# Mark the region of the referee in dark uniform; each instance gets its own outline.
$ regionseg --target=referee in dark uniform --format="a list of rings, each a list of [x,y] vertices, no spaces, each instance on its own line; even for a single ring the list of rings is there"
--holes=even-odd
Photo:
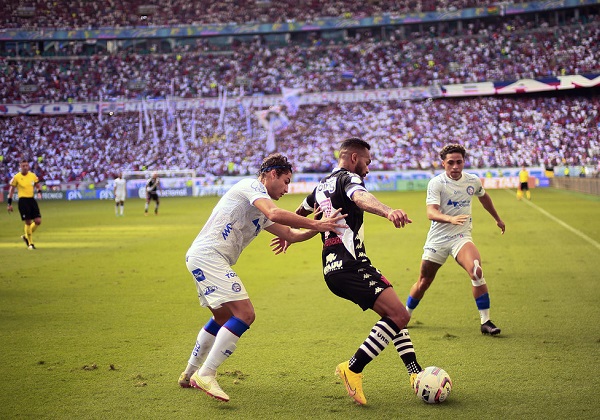
[[[160,188],[160,182],[157,173],[153,173],[152,177],[147,181],[146,188],[146,197],[145,212],[145,216],[149,215],[148,214],[148,210],[150,201],[155,200],[156,204],[154,212],[157,216],[160,202],[158,192]]]

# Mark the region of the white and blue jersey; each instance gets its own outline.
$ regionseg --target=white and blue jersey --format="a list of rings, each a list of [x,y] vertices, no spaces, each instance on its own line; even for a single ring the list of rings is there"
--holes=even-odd
[[[257,178],[248,178],[240,181],[231,188],[218,202],[204,226],[193,242],[186,255],[200,258],[216,254],[222,256],[229,265],[234,265],[245,247],[265,228],[273,224],[264,214],[253,205],[256,200],[262,198],[271,199],[264,185]]]
[[[478,176],[463,172],[462,177],[458,180],[453,180],[445,172],[431,179],[428,183],[426,205],[438,205],[441,212],[446,215],[454,216],[467,214],[470,215],[472,211],[471,205],[473,196],[480,197],[485,196],[485,191]],[[470,236],[472,228],[472,217],[462,225],[432,221],[426,242],[432,242],[437,243],[456,238],[462,235]]]

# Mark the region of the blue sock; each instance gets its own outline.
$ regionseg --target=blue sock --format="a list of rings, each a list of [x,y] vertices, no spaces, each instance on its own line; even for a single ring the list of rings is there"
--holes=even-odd
[[[489,295],[490,294],[486,293],[475,299],[475,300],[478,310],[482,310],[489,309],[490,307],[490,300]]]
[[[238,318],[233,316],[222,326],[238,337],[240,337],[244,332],[250,328],[247,324]]]
[[[406,306],[410,309],[415,309],[418,305],[420,303],[420,299],[413,298],[409,295],[407,299],[407,301]]]
[[[210,319],[204,327],[204,331],[205,329],[206,331],[214,336],[216,336],[218,332],[221,327],[214,319],[215,318],[210,318]]]

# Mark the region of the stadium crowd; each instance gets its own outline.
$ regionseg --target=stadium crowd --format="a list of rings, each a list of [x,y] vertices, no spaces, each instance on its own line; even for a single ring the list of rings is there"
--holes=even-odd
[[[3,10],[0,16],[0,28],[85,28],[151,26],[166,26],[182,24],[221,23],[246,23],[259,22],[276,23],[290,21],[311,21],[321,17],[359,17],[372,16],[388,13],[392,14],[446,10],[453,10],[486,5],[482,0],[372,0],[368,1],[352,0],[312,0],[300,2],[295,0],[206,0],[202,1],[170,0],[132,0],[99,2],[62,0],[47,1],[43,0],[5,0]]]
[[[295,172],[328,172],[335,163],[334,150],[340,139],[350,135],[360,136],[372,144],[373,159],[372,170],[431,169],[438,160],[437,151],[448,142],[461,142],[469,151],[468,167],[510,167],[564,164],[597,166],[600,160],[600,96],[483,97],[457,100],[442,99],[438,100],[337,104],[301,107],[298,113],[290,118],[287,127],[275,134],[277,149],[293,158]],[[47,117],[20,116],[0,119],[0,130],[3,134],[0,143],[0,183],[6,183],[15,171],[21,156],[28,156],[34,164],[33,171],[46,181],[101,183],[123,170],[194,169],[200,175],[211,174],[217,176],[255,173],[266,153],[266,132],[253,117],[250,126],[236,108],[225,112],[224,125],[219,126],[219,110],[182,111],[171,121],[162,111],[149,116],[155,120],[155,130],[147,126],[137,113],[117,113],[100,123],[96,115]],[[182,135],[180,139],[176,123],[177,116],[181,119]],[[191,134],[192,120],[196,133]],[[141,121],[143,133],[138,132]]]
[[[205,41],[199,41],[198,50],[173,54],[126,54],[71,58],[67,60],[0,60],[0,95],[5,103],[82,102],[113,98],[165,97],[170,94],[179,97],[217,97],[219,86],[225,86],[231,91],[241,78],[247,81],[246,94],[278,94],[283,84],[289,87],[302,87],[309,92],[364,89],[373,89],[510,80],[579,74],[600,73],[600,18],[596,17],[585,25],[551,26],[543,24],[535,30],[534,22],[514,20],[512,25],[497,26],[472,24],[467,34],[457,37],[425,36],[411,41],[395,39],[393,35],[386,41],[378,41],[372,37],[358,36],[343,44],[315,43],[311,48],[292,43],[288,47],[268,48],[258,37],[254,42],[238,43],[226,54],[212,54]]]
[[[66,55],[50,59],[35,51],[32,57],[6,57],[0,60],[0,98],[5,103],[92,102],[114,98],[216,97],[221,86],[234,93],[243,79],[245,95],[280,94],[282,87],[301,87],[310,92],[394,88],[600,73],[600,17],[594,11],[557,25],[548,15],[507,17],[500,20],[469,20],[458,26],[435,25],[406,37],[405,28],[354,31],[343,43],[321,38],[317,32],[308,39],[289,40],[287,45],[269,44],[263,37],[219,47],[199,38],[194,45],[176,42],[169,54],[125,50],[86,56],[78,43],[55,44]],[[432,169],[441,145],[454,141],[463,143],[470,152],[469,167],[507,167],[564,164],[598,166],[600,153],[600,99],[596,96],[529,96],[487,97],[456,100],[444,99],[410,102],[343,103],[302,107],[276,135],[276,148],[292,157],[297,172],[326,172],[335,164],[334,149],[342,136],[357,135],[373,144],[373,170]],[[248,119],[236,109],[228,109],[221,125],[218,110],[181,111],[175,116],[157,110],[150,115],[157,128],[151,128],[138,113],[116,113],[100,122],[96,115],[0,117],[0,184],[8,182],[22,156],[30,157],[34,170],[44,181],[101,183],[124,170],[195,169],[198,174],[231,175],[254,173],[267,151],[265,130],[254,117]],[[0,11],[0,28],[119,27],[137,25],[177,25],[189,23],[309,20],[317,16],[372,16],[383,12],[398,13],[470,7],[484,4],[478,0],[440,1],[320,1],[225,1],[185,2],[180,0],[108,1],[107,5],[91,2],[57,0],[52,2],[8,0]],[[34,16],[19,18],[18,7],[35,7]],[[141,22],[138,6],[154,6]],[[176,118],[181,119],[182,135],[177,130]]]

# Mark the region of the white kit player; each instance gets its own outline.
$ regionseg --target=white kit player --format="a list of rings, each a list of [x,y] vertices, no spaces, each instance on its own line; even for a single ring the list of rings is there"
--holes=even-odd
[[[115,198],[115,216],[124,216],[124,204],[126,196],[126,181],[121,173],[114,181],[113,191]]]
[[[337,231],[348,226],[338,222],[346,216],[335,212],[330,217],[319,220],[309,219],[278,207],[273,202],[287,193],[292,174],[292,167],[285,156],[273,153],[263,161],[257,178],[242,179],[222,197],[213,210],[208,220],[186,253],[186,265],[194,279],[201,305],[210,309],[212,317],[200,331],[186,369],[180,376],[178,383],[182,388],[194,387],[221,401],[229,401],[229,397],[220,387],[216,379],[217,368],[235,351],[239,339],[255,320],[255,312],[243,282],[232,268],[243,250],[261,231],[265,230],[291,243],[310,239],[320,232]]]
[[[471,204],[473,196],[477,197],[485,209],[494,218],[503,235],[505,231],[505,224],[496,212],[491,198],[484,189],[480,179],[476,175],[463,172],[465,161],[466,151],[462,145],[452,144],[443,148],[440,154],[445,172],[436,176],[429,181],[426,200],[427,212],[431,225],[424,248],[419,279],[412,287],[407,302],[407,310],[412,314],[434,279],[438,270],[450,255],[461,265],[471,278],[472,291],[480,316],[482,334],[497,335],[502,331],[492,323],[489,316],[490,302],[487,284],[483,274],[481,256],[471,237],[472,224],[471,213]]]

